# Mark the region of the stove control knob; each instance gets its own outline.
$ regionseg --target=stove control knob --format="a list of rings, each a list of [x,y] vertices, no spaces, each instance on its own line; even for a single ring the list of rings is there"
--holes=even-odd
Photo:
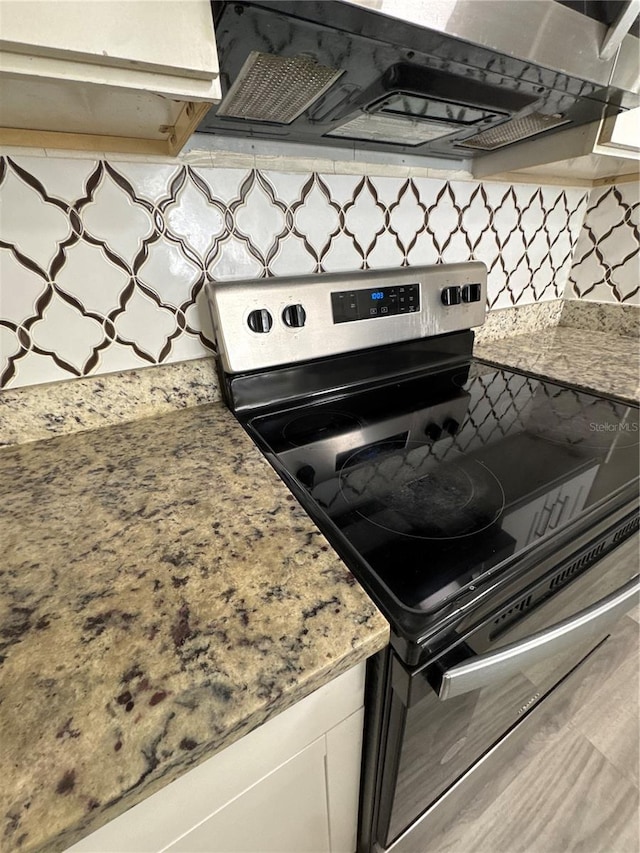
[[[481,298],[481,285],[477,283],[473,284],[467,284],[462,287],[462,300],[466,303],[480,302]]]
[[[287,305],[282,314],[283,321],[287,327],[294,328],[299,328],[304,326],[306,321],[306,312],[301,304]]]
[[[313,488],[315,481],[315,471],[313,467],[309,465],[303,465],[296,473],[297,479],[305,486],[310,489]]]
[[[461,288],[458,286],[444,288],[441,293],[441,301],[446,306],[458,305],[461,301]]]
[[[442,429],[439,425],[434,422],[430,422],[425,428],[424,433],[431,441],[435,442],[441,437],[442,433]]]
[[[450,435],[455,436],[458,431],[460,426],[459,422],[452,418],[448,418],[444,420],[443,426],[444,430]]]
[[[251,330],[257,333],[268,333],[272,327],[273,323],[271,314],[265,309],[260,309],[252,311],[249,315],[247,322]]]

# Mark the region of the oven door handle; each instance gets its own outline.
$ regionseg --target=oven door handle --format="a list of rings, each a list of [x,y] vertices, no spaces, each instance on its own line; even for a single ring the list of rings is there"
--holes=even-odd
[[[442,674],[438,695],[442,701],[486,687],[515,675],[527,667],[537,663],[580,642],[607,632],[614,622],[632,607],[640,591],[640,578],[636,576],[616,591],[575,615],[553,625],[524,639],[451,667]]]

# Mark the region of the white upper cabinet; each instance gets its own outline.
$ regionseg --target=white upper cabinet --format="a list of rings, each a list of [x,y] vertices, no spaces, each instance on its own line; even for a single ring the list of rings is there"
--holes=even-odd
[[[596,153],[610,153],[614,155],[631,157],[635,159],[640,159],[640,106],[612,118],[604,120],[601,127],[597,145]]]
[[[106,67],[125,67],[210,80],[213,71],[218,72],[210,3],[197,0],[124,0],[53,0],[1,0],[0,50],[90,62]]]
[[[212,103],[220,101],[219,73],[210,0],[0,0],[0,144],[162,153],[174,153],[182,147]]]

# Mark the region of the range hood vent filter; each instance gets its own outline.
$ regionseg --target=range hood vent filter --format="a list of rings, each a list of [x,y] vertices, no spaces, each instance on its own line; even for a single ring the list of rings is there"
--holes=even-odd
[[[329,88],[342,74],[342,70],[320,65],[308,56],[287,57],[253,51],[249,55],[233,84],[218,108],[217,115],[263,122],[289,124],[299,116]]]
[[[456,127],[442,123],[417,120],[372,113],[363,114],[328,132],[326,136],[344,137],[352,139],[382,142],[412,146],[419,145],[432,140],[447,136],[456,131]]]
[[[519,119],[514,119],[503,123],[498,126],[482,132],[459,143],[460,147],[491,151],[538,134],[542,132],[569,122],[563,115],[550,115],[534,112],[527,116]]]

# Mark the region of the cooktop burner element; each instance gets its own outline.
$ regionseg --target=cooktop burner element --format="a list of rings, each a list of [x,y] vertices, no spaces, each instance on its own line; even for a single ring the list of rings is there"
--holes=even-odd
[[[481,533],[499,518],[504,508],[505,496],[499,481],[485,464],[472,460],[438,464],[428,445],[409,442],[399,451],[393,443],[382,442],[377,445],[356,452],[346,460],[339,474],[340,491],[347,502],[362,517],[371,523],[393,534],[424,539],[454,539]]]

